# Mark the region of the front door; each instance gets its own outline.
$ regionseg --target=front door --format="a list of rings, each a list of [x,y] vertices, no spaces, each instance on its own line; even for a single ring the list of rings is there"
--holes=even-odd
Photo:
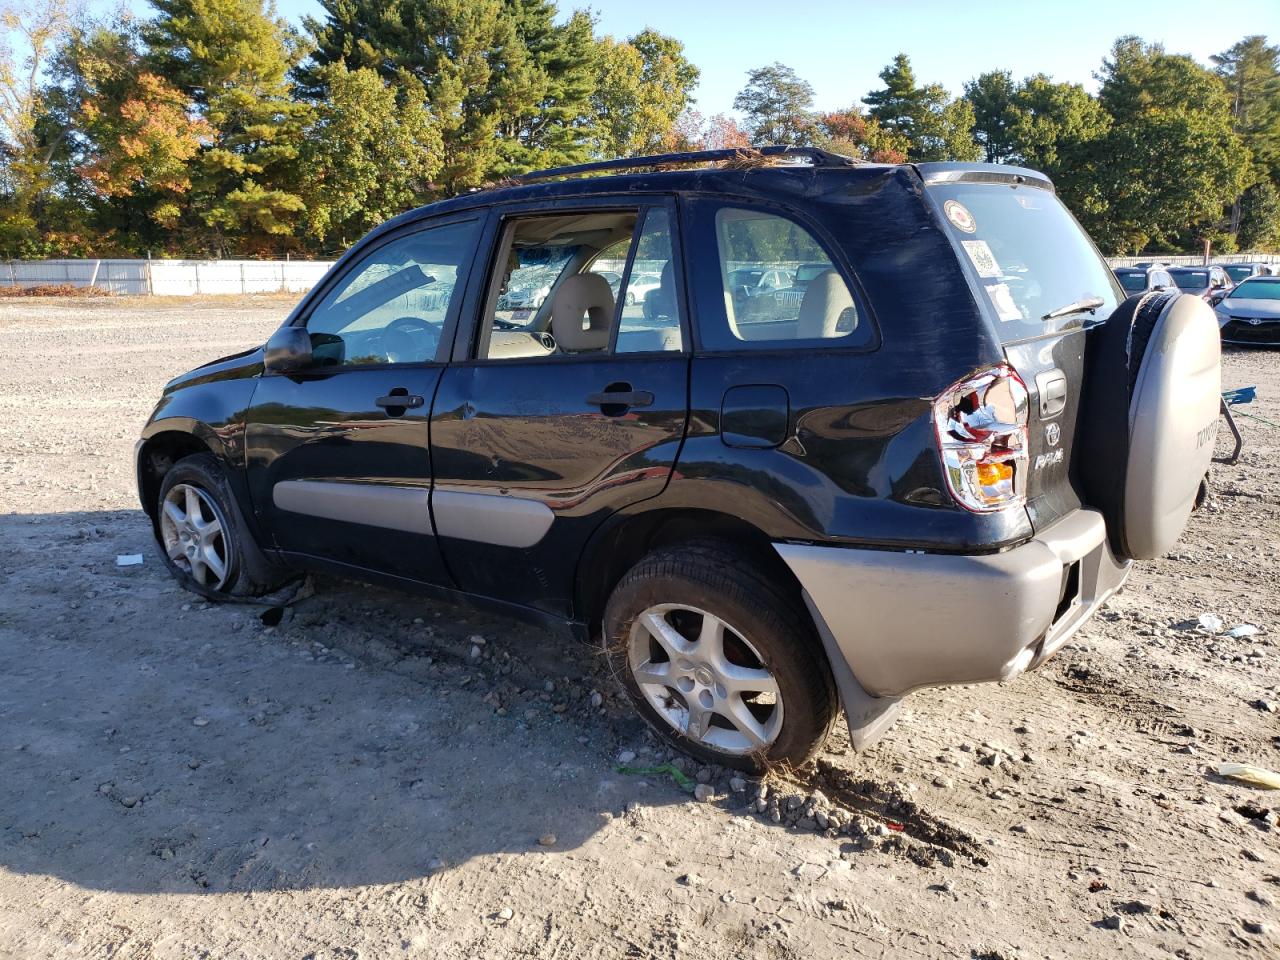
[[[429,501],[432,477],[429,443],[430,412],[479,231],[478,220],[412,226],[372,245],[325,282],[295,322],[308,327],[315,363],[303,372],[264,375],[256,389],[246,423],[246,446],[253,505],[276,547],[302,560],[310,559],[427,582],[449,583],[433,531]]]
[[[675,254],[674,215],[666,199],[601,206],[599,201],[545,213],[527,207],[507,214],[495,234],[490,272],[469,340],[464,327],[459,349],[465,351],[443,374],[432,418],[434,487],[432,507],[444,557],[458,585],[468,591],[569,616],[576,562],[591,532],[614,511],[662,492],[671,474],[685,431],[688,377],[687,334],[681,324],[681,273]]]

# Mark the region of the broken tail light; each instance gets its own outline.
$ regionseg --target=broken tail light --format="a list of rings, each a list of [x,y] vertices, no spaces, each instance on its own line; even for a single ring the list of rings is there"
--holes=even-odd
[[[1029,405],[1027,386],[1011,367],[1002,364],[978,372],[952,386],[934,401],[934,425],[950,494],[962,507],[975,512],[991,512],[1024,504],[1029,471],[1028,434]]]

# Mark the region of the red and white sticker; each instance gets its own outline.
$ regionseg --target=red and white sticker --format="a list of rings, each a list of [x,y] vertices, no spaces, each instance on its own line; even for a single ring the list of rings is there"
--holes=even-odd
[[[970,234],[976,232],[976,222],[970,211],[962,204],[955,200],[947,200],[944,204],[944,211],[950,223],[960,231]]]

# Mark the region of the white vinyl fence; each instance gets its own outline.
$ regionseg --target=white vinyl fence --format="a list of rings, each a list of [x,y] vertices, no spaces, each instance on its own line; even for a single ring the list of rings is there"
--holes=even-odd
[[[237,294],[283,292],[303,292],[315,285],[332,265],[332,261],[81,259],[0,262],[0,286],[72,285],[78,287],[97,287],[117,294],[152,295]]]
[[[1132,266],[1143,263],[1159,263],[1171,266],[1199,266],[1205,263],[1203,255],[1171,255],[1149,254],[1131,257],[1115,257],[1107,258],[1110,266],[1115,267]],[[1280,263],[1280,255],[1268,254],[1235,254],[1231,255],[1211,255],[1210,263],[1223,265],[1237,263],[1260,263],[1274,266]]]

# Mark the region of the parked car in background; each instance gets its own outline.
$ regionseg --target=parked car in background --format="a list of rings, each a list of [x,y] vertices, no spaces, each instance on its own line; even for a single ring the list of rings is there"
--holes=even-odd
[[[1179,290],[1197,296],[1211,304],[1216,304],[1235,285],[1222,266],[1216,265],[1203,266],[1186,267],[1180,266],[1170,267],[1168,271]]]
[[[1143,266],[1114,267],[1113,273],[1127,294],[1141,293],[1151,290],[1159,291],[1175,286],[1174,282],[1165,266],[1157,264]]]
[[[646,302],[648,295],[663,284],[661,277],[658,273],[646,272],[634,275],[628,284],[625,300],[626,305]]]
[[[1012,166],[959,163],[868,164],[816,149],[771,147],[747,170],[736,149],[597,163],[516,177],[521,185],[471,193],[399,215],[355,244],[265,343],[181,374],[167,384],[134,452],[139,492],[163,561],[181,585],[213,600],[265,595],[300,570],[320,570],[466,601],[592,640],[635,709],[668,743],[706,761],[758,772],[812,758],[843,706],[855,749],[876,741],[914,689],[1012,679],[1052,658],[1124,582],[1133,561],[1165,555],[1183,531],[1211,458],[1221,405],[1220,340],[1212,309],[1175,291],[1126,298],[1099,253],[1042,174]],[[802,262],[796,302],[752,298],[769,310],[739,311],[725,284],[729,265],[761,260],[774,271]],[[622,309],[603,271],[640,253],[658,269],[641,311]],[[549,287],[542,306],[505,310],[501,296],[541,277]],[[452,296],[426,310],[414,295],[439,282]]]
[[[792,286],[792,273],[784,269],[741,268],[728,273],[727,285],[735,300],[739,305],[752,298],[778,290]]]
[[[1233,263],[1223,265],[1223,268],[1233,283],[1239,283],[1251,277],[1272,275],[1272,271],[1267,265],[1259,263]]]
[[[1222,340],[1228,343],[1254,345],[1280,345],[1280,277],[1256,276],[1245,280],[1229,292],[1215,307],[1219,322]]]

